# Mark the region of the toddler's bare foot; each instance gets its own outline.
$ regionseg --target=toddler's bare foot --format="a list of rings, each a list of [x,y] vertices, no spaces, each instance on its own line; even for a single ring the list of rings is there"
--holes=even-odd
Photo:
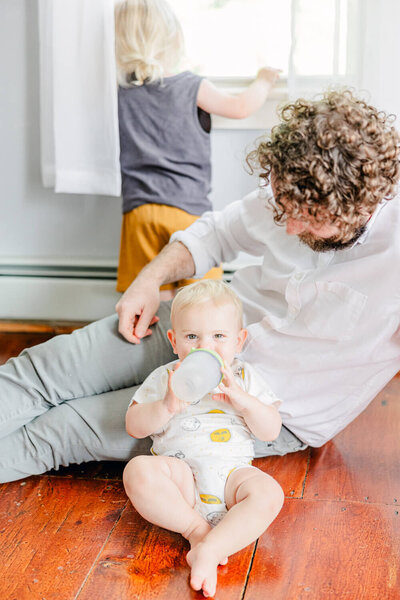
[[[217,566],[222,563],[214,552],[212,546],[209,544],[200,542],[200,543],[190,550],[186,558],[188,563],[191,568],[190,585],[195,590],[202,590],[204,596],[207,597],[215,596],[217,579]]]

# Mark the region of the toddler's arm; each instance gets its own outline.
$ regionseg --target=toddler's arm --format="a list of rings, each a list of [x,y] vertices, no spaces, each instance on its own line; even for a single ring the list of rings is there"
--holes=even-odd
[[[219,386],[222,393],[216,399],[227,402],[233,406],[244,419],[247,425],[254,436],[262,441],[271,441],[277,438],[280,432],[282,424],[281,417],[277,408],[276,404],[265,404],[255,397],[249,394],[238,385],[230,368],[224,367],[222,371],[224,375],[223,383]]]
[[[170,382],[173,371],[170,371],[168,379],[168,388],[164,398],[154,402],[144,403],[133,402],[129,408],[126,415],[126,429],[128,434],[135,438],[141,439],[162,429],[174,415],[180,412],[185,408],[185,404],[174,395],[171,389]]]
[[[219,115],[227,118],[240,119],[248,117],[260,108],[263,104],[271,88],[279,77],[279,70],[268,67],[260,69],[254,82],[245,90],[237,95],[229,94],[220,90],[208,80],[204,79],[200,84],[197,101],[197,105],[202,109],[211,114]]]

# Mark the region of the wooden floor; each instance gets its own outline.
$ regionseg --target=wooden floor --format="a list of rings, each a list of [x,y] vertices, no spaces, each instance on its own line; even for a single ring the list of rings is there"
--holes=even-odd
[[[255,543],[231,558],[228,565],[219,568],[218,600],[389,600],[400,599],[400,378],[396,377],[354,423],[323,448],[287,456],[260,460],[255,463],[276,478],[284,488],[286,499],[283,510],[267,532]],[[187,545],[179,536],[146,523],[129,504],[121,483],[122,463],[91,463],[0,486],[0,600],[110,600],[195,599],[203,596],[191,590],[188,584],[189,571],[185,561]],[[0,362],[17,353],[24,347],[44,341],[55,332],[0,333]]]

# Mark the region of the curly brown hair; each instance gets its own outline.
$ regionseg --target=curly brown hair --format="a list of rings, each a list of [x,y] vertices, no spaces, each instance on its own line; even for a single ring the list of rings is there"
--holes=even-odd
[[[392,123],[395,117],[379,111],[354,95],[350,89],[327,91],[319,100],[300,99],[283,107],[280,112],[281,123],[272,129],[271,136],[247,156],[247,162],[252,173],[260,169],[260,177],[267,186],[272,171],[276,198],[272,205],[275,223],[283,223],[287,216],[304,221],[306,211],[316,222],[329,222],[339,227],[342,241],[350,240],[356,228],[361,226],[382,199],[389,199],[394,196],[400,173],[399,157],[400,147],[400,138]]]

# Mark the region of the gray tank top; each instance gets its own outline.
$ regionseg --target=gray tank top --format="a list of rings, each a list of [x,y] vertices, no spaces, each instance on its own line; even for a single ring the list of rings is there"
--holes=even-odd
[[[125,88],[120,87],[118,95],[120,143],[120,157],[122,180],[123,212],[128,212],[141,205],[148,203],[164,204],[180,208],[194,215],[199,215],[212,208],[208,196],[211,187],[210,134],[200,125],[197,103],[198,90],[202,78],[190,72],[183,72],[177,75],[165,78],[163,82],[156,82],[135,87]]]

